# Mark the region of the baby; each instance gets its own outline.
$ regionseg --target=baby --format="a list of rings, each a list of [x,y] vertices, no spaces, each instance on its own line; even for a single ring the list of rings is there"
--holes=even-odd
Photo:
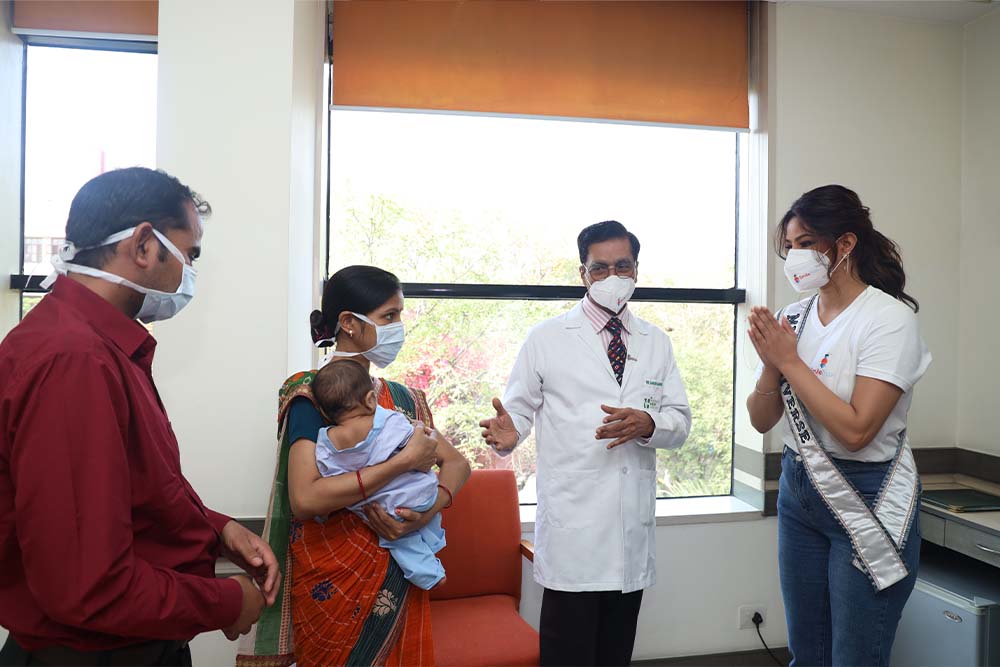
[[[414,427],[406,416],[401,413],[378,406],[370,377],[361,365],[349,359],[331,362],[318,371],[311,386],[313,395],[326,421],[333,425],[321,427],[316,442],[316,461],[320,474],[325,477],[354,472],[385,461],[400,451],[414,432]],[[430,589],[444,581],[444,568],[435,554],[446,545],[440,514],[436,514],[426,526],[392,541],[380,538],[380,545],[388,550],[410,582],[423,589]],[[348,509],[365,520],[364,506],[373,502],[381,504],[390,515],[395,517],[397,508],[407,508],[420,512],[430,509],[437,499],[439,478],[432,472],[410,471],[399,476]]]

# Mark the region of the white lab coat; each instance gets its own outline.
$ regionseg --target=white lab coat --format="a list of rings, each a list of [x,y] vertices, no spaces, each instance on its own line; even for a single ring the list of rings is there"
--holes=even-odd
[[[538,508],[535,527],[534,578],[542,586],[559,591],[636,591],[655,584],[655,542],[656,448],[678,448],[684,443],[690,430],[691,413],[669,339],[663,331],[633,314],[622,385],[618,386],[602,340],[578,303],[571,311],[535,326],[520,349],[503,400],[522,441],[536,424]],[[656,426],[649,440],[634,440],[608,451],[609,440],[595,440],[595,432],[606,415],[600,408],[601,404],[647,410]]]

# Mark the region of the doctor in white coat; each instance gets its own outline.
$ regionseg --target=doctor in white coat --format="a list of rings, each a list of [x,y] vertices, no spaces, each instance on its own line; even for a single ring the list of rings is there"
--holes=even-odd
[[[536,428],[538,505],[535,532],[534,577],[544,588],[540,628],[541,665],[629,665],[643,589],[655,584],[655,542],[656,448],[679,448],[688,436],[692,417],[669,338],[662,330],[630,313],[627,303],[635,288],[640,244],[637,238],[616,221],[605,221],[585,228],[578,237],[581,279],[589,292],[568,312],[534,326],[521,348],[502,401],[493,399],[496,416],[481,422],[484,440],[500,453],[508,453]]]

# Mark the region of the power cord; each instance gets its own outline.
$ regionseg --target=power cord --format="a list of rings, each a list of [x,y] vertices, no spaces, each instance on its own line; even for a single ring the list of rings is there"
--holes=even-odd
[[[759,612],[755,612],[751,619],[755,626],[758,635],[763,646],[774,662],[781,667],[786,667],[783,662],[779,660],[767,645],[761,633],[760,627],[764,620]]]

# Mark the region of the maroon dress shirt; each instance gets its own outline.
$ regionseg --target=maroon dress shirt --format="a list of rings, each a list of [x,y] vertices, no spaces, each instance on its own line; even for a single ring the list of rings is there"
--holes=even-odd
[[[241,610],[242,590],[236,581],[215,579],[214,567],[221,548],[220,535],[229,518],[206,508],[182,474],[177,442],[150,373],[156,342],[146,330],[82,284],[61,276],[52,290],[0,344],[0,623],[28,651],[56,644],[84,651],[104,650],[154,639],[181,640],[234,624]]]

